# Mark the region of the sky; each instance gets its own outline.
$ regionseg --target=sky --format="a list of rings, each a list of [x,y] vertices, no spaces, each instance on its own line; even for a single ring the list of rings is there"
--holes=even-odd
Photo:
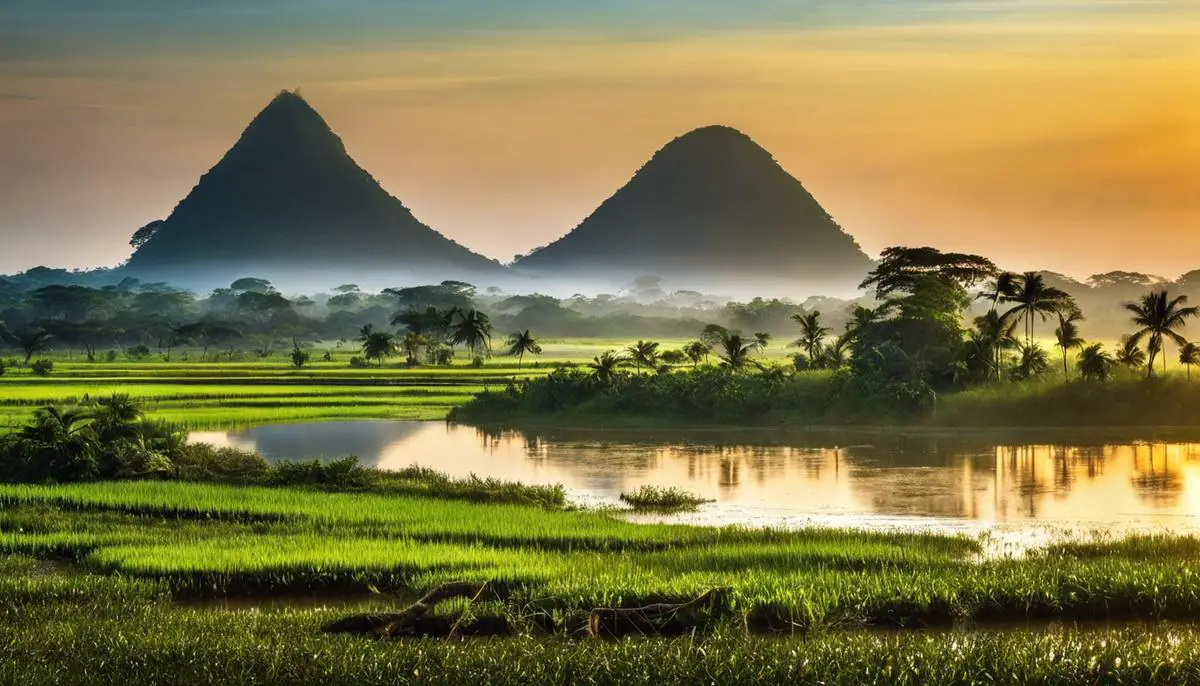
[[[480,253],[505,261],[564,235],[621,185],[663,144],[692,128],[720,122],[744,130],[799,179],[871,256],[897,243],[981,253],[1010,269],[1052,269],[1078,278],[1119,268],[1173,277],[1200,266],[1200,3],[1185,0],[431,0],[3,0],[0,8],[0,274],[41,264],[72,267],[110,266],[127,257],[132,231],[169,213],[277,91],[297,88],[341,136],[351,155],[421,220]]]

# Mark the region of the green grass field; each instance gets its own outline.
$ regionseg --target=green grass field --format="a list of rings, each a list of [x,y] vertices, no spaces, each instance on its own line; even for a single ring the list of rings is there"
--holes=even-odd
[[[816,529],[794,532],[630,524],[609,514],[433,499],[178,483],[126,482],[60,486],[2,486],[0,495],[0,672],[15,683],[197,680],[246,683],[364,681],[455,683],[689,683],[698,678],[717,683],[820,680],[831,683],[965,683],[976,681],[1075,683],[1186,683],[1200,675],[1200,635],[1184,624],[1142,624],[1193,618],[1200,609],[1200,571],[1194,563],[1200,540],[1154,536],[1111,543],[1065,544],[1018,559],[981,559],[977,542],[961,537]],[[395,609],[415,594],[448,580],[491,581],[502,597],[489,605],[517,634],[508,638],[370,640],[320,634],[321,624],[352,612]],[[681,639],[570,640],[565,633],[594,607],[686,600],[714,587],[729,590],[718,615]],[[283,598],[264,610],[222,610],[196,603],[205,598]],[[534,613],[554,618],[551,633],[528,622]]]
[[[450,366],[406,367],[400,358],[389,358],[382,367],[352,368],[348,363],[357,350],[317,347],[312,354],[318,361],[327,348],[333,360],[313,362],[298,370],[281,354],[252,361],[197,361],[203,354],[191,350],[192,361],[184,361],[177,350],[171,363],[155,358],[140,362],[121,361],[88,363],[78,356],[48,355],[56,366],[49,377],[37,377],[24,367],[10,367],[0,379],[0,431],[27,421],[36,407],[49,404],[68,405],[123,392],[142,402],[150,415],[194,428],[219,428],[281,422],[357,419],[441,420],[453,408],[488,387],[500,388],[512,380],[542,375],[558,363],[584,363],[607,350],[620,350],[633,341],[598,339],[546,341],[542,356],[527,358],[520,368],[516,359],[502,354],[491,358],[479,369],[461,360]],[[663,350],[686,343],[681,341],[663,341]]]

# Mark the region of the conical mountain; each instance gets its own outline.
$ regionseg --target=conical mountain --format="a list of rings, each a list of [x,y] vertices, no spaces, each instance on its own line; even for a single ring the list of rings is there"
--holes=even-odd
[[[656,153],[627,183],[566,236],[518,261],[515,266],[525,271],[549,274],[599,275],[656,274],[664,276],[688,276],[693,283],[705,277],[719,281],[768,276],[778,280],[816,284],[855,284],[873,265],[854,240],[840,228],[800,182],[785,171],[768,152],[738,130],[724,126],[708,126],[677,137]]]
[[[176,207],[166,220],[152,223],[134,235],[135,251],[128,265],[129,270],[161,274],[180,269],[265,274],[282,271],[365,269],[434,271],[498,273],[500,265],[446,238],[420,221],[349,156],[343,144],[320,115],[298,94],[282,91],[251,122],[237,142]]]

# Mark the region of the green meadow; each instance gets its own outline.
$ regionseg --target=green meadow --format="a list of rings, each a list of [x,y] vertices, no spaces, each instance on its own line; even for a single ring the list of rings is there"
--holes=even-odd
[[[0,671],[15,683],[57,680],[85,683],[179,679],[249,683],[390,682],[463,683],[503,664],[509,669],[488,683],[564,683],[664,682],[761,683],[763,679],[841,683],[967,683],[977,681],[1064,683],[1186,683],[1200,675],[1200,635],[1187,623],[1200,609],[1200,574],[1193,564],[1200,540],[1150,536],[1118,542],[1063,544],[1016,559],[986,559],[977,541],[962,537],[817,529],[785,531],[630,524],[614,514],[414,497],[181,483],[120,482],[70,485],[0,487]],[[475,610],[501,616],[512,635],[494,638],[374,640],[320,633],[322,624],[354,612],[395,610],[423,592],[449,580],[488,581],[499,598]],[[594,607],[635,607],[654,602],[684,601],[713,588],[725,590],[724,600],[686,638],[579,639],[572,632]]]

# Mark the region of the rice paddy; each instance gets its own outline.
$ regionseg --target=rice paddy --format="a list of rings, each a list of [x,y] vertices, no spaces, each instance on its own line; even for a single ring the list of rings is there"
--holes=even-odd
[[[1200,632],[1189,623],[1200,611],[1200,540],[1167,536],[1055,545],[1017,559],[985,559],[978,541],[965,537],[810,528],[798,531],[630,523],[614,512],[474,502],[410,493],[338,493],[299,488],[131,481],[60,485],[0,485],[0,682],[435,683],[966,683],[982,681],[1037,683],[1191,683],[1200,678]],[[499,357],[483,366],[350,368],[347,352],[298,370],[283,361],[96,363],[57,360],[53,375],[41,379],[18,369],[0,378],[0,428],[24,421],[40,405],[79,403],[120,392],[142,401],[152,416],[199,428],[350,418],[440,419],[476,392],[544,373],[553,361],[581,361],[621,343],[576,341],[550,346],[537,368]],[[344,598],[369,610],[391,610],[448,580],[489,582],[501,596],[489,609],[503,616],[515,635],[493,639],[369,641],[319,633],[322,624],[345,615]],[[577,640],[573,635],[592,609],[685,601],[712,589],[727,590],[715,616],[682,639]],[[217,610],[200,603],[242,599],[251,609]],[[273,609],[254,609],[265,598],[285,599]]]

